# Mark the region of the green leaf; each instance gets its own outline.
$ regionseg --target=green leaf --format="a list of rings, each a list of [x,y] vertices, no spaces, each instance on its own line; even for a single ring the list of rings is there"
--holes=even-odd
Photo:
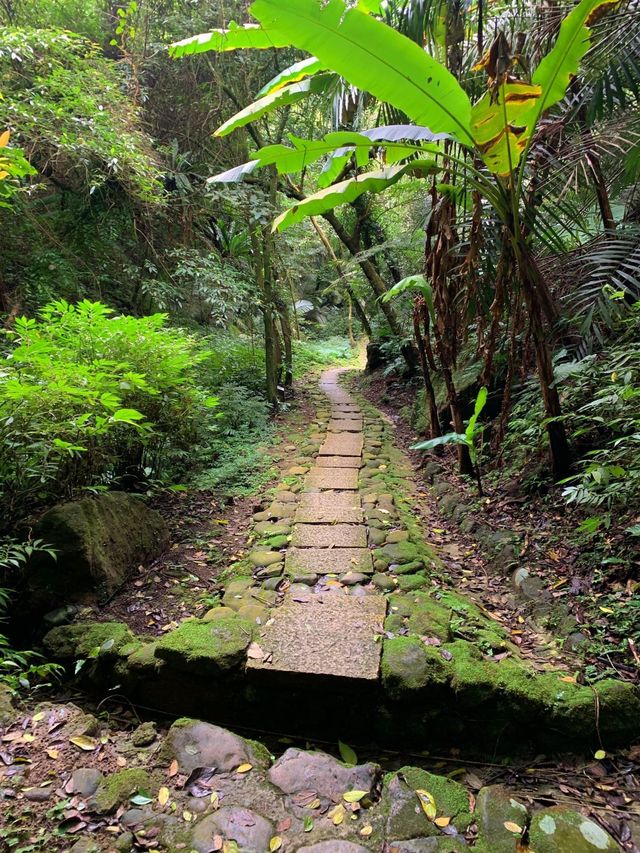
[[[366,192],[378,193],[397,183],[404,175],[411,174],[422,176],[436,172],[438,168],[434,160],[416,160],[406,164],[373,171],[328,187],[298,203],[277,218],[274,223],[274,230],[284,230],[308,216],[323,214],[339,205],[352,202]]]
[[[382,296],[381,301],[388,302],[406,293],[418,293],[422,295],[426,298],[427,296],[432,297],[432,291],[430,286],[427,282],[424,275],[420,274],[406,277],[397,283]]]
[[[625,533],[626,532],[633,536],[637,536],[636,537],[640,536],[640,524],[634,524],[626,529]]]
[[[325,70],[325,66],[315,57],[310,57],[288,67],[277,75],[264,86],[258,93],[258,97],[263,97],[273,93],[288,84],[298,82],[306,78],[314,75],[320,71]]]
[[[471,448],[473,445],[473,440],[475,432],[475,428],[478,418],[486,404],[488,394],[488,390],[486,387],[482,387],[477,395],[474,408],[474,412],[469,420],[465,433],[466,442]]]
[[[529,120],[529,128],[534,128],[541,115],[549,108],[563,99],[572,78],[577,74],[580,62],[591,46],[591,26],[602,17],[603,12],[609,11],[619,5],[619,0],[582,0],[562,22],[558,36],[552,49],[541,61],[532,77],[532,83],[541,87],[543,93],[541,99],[536,103]]]
[[[342,0],[330,0],[322,4],[308,0],[255,0],[250,9],[253,16],[261,22],[264,28],[313,55],[326,66],[342,76],[351,84],[398,108],[418,124],[428,125],[432,132],[448,132],[464,144],[470,145],[472,141],[470,125],[471,107],[468,97],[452,74],[414,42],[358,8],[348,8]]]
[[[130,798],[130,802],[135,805],[139,805],[139,806],[151,804],[154,800],[145,792],[142,791],[135,795]]]
[[[335,83],[336,77],[332,74],[324,74],[299,82],[288,85],[250,104],[228,120],[215,132],[215,136],[223,137],[273,111],[282,107],[291,105],[313,94],[320,94],[325,92]]]
[[[209,32],[190,37],[172,44],[169,49],[170,55],[175,59],[194,54],[211,51],[224,52],[240,49],[262,49],[288,47],[289,41],[285,38],[279,37],[277,33],[259,25],[251,24],[240,26],[231,21],[228,29],[216,29]]]
[[[133,422],[143,420],[145,416],[137,410],[131,409],[120,409],[113,413],[112,418],[114,421],[123,422]]]
[[[354,750],[350,746],[346,744],[339,740],[338,745],[340,755],[344,763],[350,766],[356,766],[358,762],[357,756]]]
[[[418,450],[430,450],[436,447],[452,443],[468,445],[467,439],[465,435],[456,433],[448,433],[448,434],[431,439],[411,446],[411,449]]]

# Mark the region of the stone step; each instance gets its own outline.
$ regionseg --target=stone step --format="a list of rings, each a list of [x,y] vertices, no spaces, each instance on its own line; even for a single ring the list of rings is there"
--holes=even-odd
[[[342,408],[334,408],[331,412],[331,418],[359,421],[363,422],[363,416],[360,410],[346,410]]]
[[[328,431],[335,433],[345,432],[354,433],[362,432],[362,420],[350,419],[332,419],[328,425]]]
[[[315,468],[352,468],[357,470],[362,467],[362,461],[360,457],[336,456],[317,456],[315,464]]]
[[[364,574],[373,574],[373,564],[371,552],[365,548],[300,548],[290,547],[285,554],[285,570],[288,575],[309,574],[324,575],[331,574],[342,575],[351,572],[356,572]]]
[[[298,548],[325,548],[329,549],[354,548],[367,548],[367,531],[365,525],[339,523],[335,524],[302,524],[295,525],[291,541],[292,546]]]
[[[309,594],[287,593],[284,601],[261,631],[257,643],[263,657],[250,657],[247,662],[247,669],[315,676],[329,676],[333,679],[347,679],[373,682],[378,678],[382,645],[379,640],[386,612],[386,600],[382,595],[358,596],[348,595],[344,592],[316,593],[309,591]]]
[[[363,439],[361,435],[354,435],[345,433],[339,434],[329,434],[320,448],[319,453],[320,456],[352,456],[360,457],[363,449]]]
[[[312,507],[299,507],[294,518],[294,523],[321,524],[334,524],[338,523],[361,524],[364,522],[364,515],[362,509],[337,506],[328,506],[323,508],[310,506]]]
[[[299,508],[313,508],[326,509],[334,507],[355,508],[362,508],[362,502],[359,495],[345,492],[339,492],[330,494],[321,492],[302,492],[300,495]]]
[[[314,468],[308,474],[305,479],[305,488],[329,490],[349,490],[356,491],[358,488],[358,483],[359,471],[354,468]]]

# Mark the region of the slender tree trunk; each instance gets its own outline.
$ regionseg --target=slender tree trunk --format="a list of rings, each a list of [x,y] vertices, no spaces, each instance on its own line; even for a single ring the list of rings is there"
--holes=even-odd
[[[570,452],[563,421],[559,395],[554,383],[554,376],[552,354],[542,320],[541,307],[537,299],[536,280],[531,278],[532,271],[524,259],[520,258],[518,263],[521,286],[530,321],[538,374],[541,388],[545,415],[548,422],[546,427],[549,440],[552,470],[555,480],[568,476],[571,461]]]
[[[414,334],[417,346],[425,390],[426,400],[429,412],[430,426],[430,438],[435,438],[441,435],[438,413],[428,360],[427,351],[422,330],[421,317],[422,309],[417,299],[414,303],[413,314],[413,322]]]
[[[291,391],[293,384],[293,360],[292,337],[292,330],[288,312],[286,305],[282,301],[278,301],[278,311],[282,333],[282,337],[284,349],[284,368],[285,372],[283,385],[287,391]]]

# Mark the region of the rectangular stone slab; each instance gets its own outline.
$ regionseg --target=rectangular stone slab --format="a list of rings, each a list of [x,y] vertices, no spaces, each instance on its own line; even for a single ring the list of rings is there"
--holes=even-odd
[[[300,508],[307,508],[311,507],[324,509],[333,507],[356,508],[361,508],[362,504],[359,495],[345,492],[328,494],[321,492],[301,492],[299,504]]]
[[[356,433],[362,431],[362,421],[351,419],[334,419],[329,422],[328,427],[329,432],[347,432]]]
[[[356,596],[334,593],[310,593],[308,600],[296,600],[296,595],[287,594],[282,605],[275,610],[270,625],[263,628],[257,642],[264,655],[262,659],[248,659],[247,668],[305,674],[328,675],[333,677],[373,681],[378,679],[382,643],[375,639],[380,634],[386,611],[386,600],[382,595]]]
[[[290,575],[315,573],[320,575],[331,574],[341,575],[350,572],[356,572],[367,574],[373,574],[373,564],[371,551],[364,548],[305,548],[299,549],[291,547],[287,551],[285,557],[285,571]]]
[[[305,508],[299,507],[294,518],[294,523],[319,524],[334,524],[338,523],[361,524],[364,522],[364,516],[361,509],[351,509],[346,507],[334,506],[322,509],[311,507]]]
[[[308,474],[305,479],[305,487],[323,489],[328,489],[357,490],[359,473],[357,469],[349,468],[313,468]]]
[[[330,434],[320,448],[319,453],[320,456],[361,456],[363,445],[363,439],[361,435],[343,434]]]
[[[356,411],[346,410],[338,408],[333,408],[331,412],[331,418],[350,420],[359,421],[363,422],[363,416],[360,411]]]
[[[336,524],[297,524],[294,528],[291,543],[292,547],[303,548],[364,548],[367,544],[367,531],[364,525],[338,523]]]
[[[336,456],[318,456],[315,461],[315,468],[348,468],[359,469],[362,465],[362,460],[358,457]]]

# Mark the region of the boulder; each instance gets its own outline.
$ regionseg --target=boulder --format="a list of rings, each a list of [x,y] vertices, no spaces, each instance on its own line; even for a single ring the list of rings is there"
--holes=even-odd
[[[131,796],[143,791],[148,791],[151,783],[150,777],[146,770],[139,768],[130,768],[113,773],[102,780],[95,793],[93,800],[88,806],[89,810],[101,815],[113,813],[118,806],[128,802]]]
[[[474,816],[478,826],[478,831],[484,847],[494,853],[513,853],[515,846],[515,834],[505,827],[505,823],[511,823],[523,827],[528,823],[528,815],[526,807],[515,799],[507,788],[501,784],[481,788],[476,799],[476,808]]]
[[[95,768],[78,768],[73,773],[70,785],[70,792],[76,794],[88,797],[94,794],[102,782],[104,777],[102,772]]]
[[[270,840],[274,835],[273,826],[269,821],[257,813],[245,808],[234,806],[224,806],[213,814],[206,817],[196,825],[191,840],[190,849],[199,853],[211,853],[215,848],[212,844],[215,836],[221,836],[224,840],[235,841],[241,853],[262,853],[269,849]]]
[[[207,677],[230,671],[244,663],[245,651],[251,640],[253,624],[245,619],[235,616],[208,622],[194,619],[183,622],[179,627],[160,638],[155,647],[155,657],[165,661],[175,669],[194,675]]]
[[[233,771],[247,762],[255,767],[267,767],[269,762],[269,756],[264,747],[240,737],[225,729],[208,723],[185,718],[176,721],[169,730],[163,749],[163,754],[168,760],[177,759],[181,773],[190,773],[198,767],[214,767],[221,772]]]
[[[415,767],[404,767],[386,779],[382,805],[387,817],[386,834],[388,842],[402,841],[410,839],[427,838],[440,835],[440,828],[424,814],[416,790],[423,790],[430,793],[435,803],[438,817],[445,816],[450,818],[450,824],[458,833],[463,834],[471,823],[470,805],[468,792],[462,785],[452,780]],[[425,849],[443,849],[437,846]]]
[[[542,810],[534,815],[529,832],[530,846],[537,853],[602,853],[602,851],[619,851],[619,847],[609,834],[596,823],[578,812],[562,806],[557,806]]]
[[[372,763],[349,767],[326,753],[320,752],[309,752],[294,748],[289,748],[268,772],[269,781],[286,794],[294,794],[298,792],[312,790],[319,796],[340,803],[344,793],[350,790],[368,791],[372,799],[381,773],[379,766]]]
[[[34,552],[26,572],[27,592],[25,603],[29,612],[41,615],[68,603],[93,603],[109,597],[138,565],[155,559],[166,547],[168,540],[167,528],[161,516],[146,506],[142,500],[124,493],[112,492],[58,505],[45,512],[33,528],[33,536],[55,549],[57,555],[56,559],[43,552]]]

